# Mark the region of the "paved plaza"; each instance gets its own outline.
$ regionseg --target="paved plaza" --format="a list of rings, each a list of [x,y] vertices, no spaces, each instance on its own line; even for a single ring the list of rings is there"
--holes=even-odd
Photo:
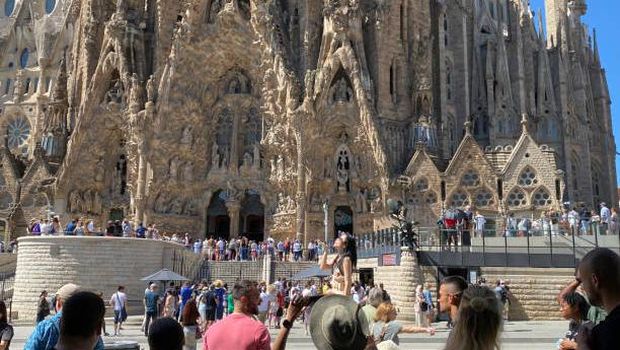
[[[527,349],[532,350],[546,350],[555,349],[558,338],[564,334],[568,326],[568,321],[522,321],[520,322],[507,322],[502,337],[501,348],[505,350]],[[430,350],[438,350],[444,347],[449,332],[444,322],[434,324],[438,331],[434,337],[420,334],[411,335],[407,334],[400,336],[401,342],[401,349]],[[132,317],[119,337],[105,337],[104,342],[125,341],[137,341],[143,349],[148,349],[146,338],[140,333],[140,319]],[[304,335],[303,324],[299,322],[295,324],[287,343],[287,349],[300,350],[315,349],[310,336]],[[21,349],[34,326],[16,326],[15,335],[11,347],[15,349]],[[112,329],[112,319],[107,320],[108,331]],[[277,330],[271,330],[272,340],[277,336]],[[202,349],[199,343],[198,350]]]

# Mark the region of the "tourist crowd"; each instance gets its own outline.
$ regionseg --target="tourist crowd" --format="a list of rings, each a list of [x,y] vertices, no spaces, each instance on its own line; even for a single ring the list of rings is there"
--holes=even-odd
[[[500,337],[509,301],[514,298],[506,281],[498,281],[490,288],[484,279],[469,285],[461,276],[450,276],[441,281],[436,304],[429,286],[417,285],[414,306],[416,321],[415,325],[405,325],[397,319],[399,309],[382,285],[365,285],[355,282],[348,296],[334,292],[329,282],[295,282],[279,279],[273,284],[239,281],[231,288],[220,280],[177,286],[170,284],[161,292],[158,283],[150,282],[143,295],[144,313],[143,330],[152,350],[194,350],[201,338],[203,350],[232,349],[285,349],[288,335],[294,322],[299,320],[318,349],[400,349],[399,333],[436,333],[431,325],[439,313],[448,314],[450,333],[445,346],[446,350],[491,350],[500,348]],[[596,248],[588,253],[579,263],[574,280],[560,292],[557,299],[562,316],[570,321],[567,332],[559,336],[557,346],[559,350],[578,349],[608,350],[620,348],[620,338],[616,335],[620,326],[620,256],[607,248]],[[89,292],[74,284],[68,284],[57,290],[50,306],[46,291],[42,293],[38,304],[37,325],[25,344],[25,350],[52,349],[61,350],[84,349],[104,349],[101,334],[106,334],[104,318],[106,303],[114,310],[114,335],[119,335],[127,315],[127,295],[122,285],[105,303],[102,295]],[[8,324],[6,306],[0,301],[0,348],[8,349],[13,335],[13,327]],[[268,328],[280,329],[277,338],[272,342]]]

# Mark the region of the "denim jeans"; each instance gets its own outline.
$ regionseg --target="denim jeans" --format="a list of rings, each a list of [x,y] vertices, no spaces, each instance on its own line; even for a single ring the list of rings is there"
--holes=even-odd
[[[148,336],[149,332],[149,327],[152,322],[156,320],[158,316],[156,312],[147,311],[145,315],[145,320],[144,324],[145,328],[145,336]]]

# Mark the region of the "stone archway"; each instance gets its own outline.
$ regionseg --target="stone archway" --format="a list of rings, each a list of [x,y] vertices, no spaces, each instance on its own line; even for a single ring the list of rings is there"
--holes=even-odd
[[[228,214],[225,199],[225,192],[219,190],[212,196],[207,210],[206,223],[206,237],[212,236],[215,238],[219,238],[230,239],[230,231],[231,223]]]
[[[334,238],[338,238],[339,232],[346,232],[350,234],[354,234],[353,229],[353,211],[350,206],[338,206],[334,212]]]
[[[249,240],[260,241],[264,240],[264,228],[265,224],[264,215],[264,207],[259,194],[252,191],[247,191],[241,203],[240,216],[240,228],[242,236],[246,236]]]

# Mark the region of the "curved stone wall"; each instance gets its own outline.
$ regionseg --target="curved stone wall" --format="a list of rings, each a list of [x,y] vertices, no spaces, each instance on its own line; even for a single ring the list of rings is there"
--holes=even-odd
[[[126,286],[129,302],[129,314],[139,314],[143,312],[142,303],[146,282],[139,280],[165,267],[192,278],[198,266],[199,257],[184,249],[181,245],[169,242],[130,238],[50,236],[46,237],[23,237],[18,240],[18,251],[12,310],[16,322],[34,322],[37,302],[41,290],[47,290],[51,294],[66,283],[75,283],[89,290],[103,292],[105,301],[108,301],[119,285]]]

